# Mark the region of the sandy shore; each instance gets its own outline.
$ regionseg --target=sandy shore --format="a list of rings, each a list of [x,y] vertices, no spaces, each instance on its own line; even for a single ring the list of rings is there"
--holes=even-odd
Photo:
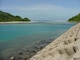
[[[0,22],[0,24],[16,24],[27,23],[34,23],[32,22],[21,21],[12,21],[10,22]]]
[[[78,24],[72,27],[66,32],[52,42],[43,49],[36,54],[36,55],[29,59],[30,60],[80,60],[80,23],[78,23]]]

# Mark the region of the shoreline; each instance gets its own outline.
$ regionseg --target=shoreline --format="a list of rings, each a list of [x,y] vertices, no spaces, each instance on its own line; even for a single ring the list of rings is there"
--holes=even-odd
[[[75,24],[77,23],[73,22],[42,22],[30,21],[11,21],[7,22],[0,22],[0,24],[20,24],[33,23],[50,23],[57,24],[55,23],[64,24],[70,24],[68,23],[72,24],[70,23]]]
[[[9,56],[7,59],[5,56],[5,60],[10,58],[11,56],[14,57],[15,57],[15,59],[19,60],[17,59],[22,60],[20,58],[28,60],[26,59],[28,59],[35,55],[38,51],[41,51],[41,49],[44,49],[46,45],[47,45],[53,41],[55,39],[51,39],[51,42],[50,40],[48,41],[41,41],[37,43],[33,43],[36,45],[33,45],[28,48],[27,49],[29,50],[23,49],[25,50],[19,50],[15,53],[13,48],[13,50],[9,50],[8,53],[8,54],[13,51],[14,54]],[[0,59],[0,60],[4,60],[2,59]],[[16,54],[16,55],[15,56],[15,54]],[[27,55],[28,55],[28,56],[27,57]],[[16,58],[16,56],[17,56],[17,57]]]
[[[31,58],[28,60],[80,60],[80,23],[77,24],[69,29],[69,30],[64,33],[59,37],[57,38],[44,48]]]
[[[34,23],[31,21],[13,21],[11,22],[0,22],[0,24],[21,24],[30,23]]]

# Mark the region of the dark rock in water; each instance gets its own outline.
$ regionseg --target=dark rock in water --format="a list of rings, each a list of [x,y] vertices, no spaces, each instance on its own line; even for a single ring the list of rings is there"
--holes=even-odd
[[[45,47],[41,46],[40,49],[43,49]]]
[[[19,52],[19,55],[23,55],[23,52]]]
[[[28,60],[26,57],[24,60]]]
[[[36,53],[36,51],[34,50],[32,50],[32,53]]]

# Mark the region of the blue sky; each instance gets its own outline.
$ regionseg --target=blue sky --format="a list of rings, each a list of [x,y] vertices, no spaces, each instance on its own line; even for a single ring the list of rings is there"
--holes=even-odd
[[[26,17],[30,18],[32,21],[46,21],[44,20],[53,21],[68,21],[66,20],[73,16],[79,13],[80,13],[80,0],[0,0],[0,10],[11,13],[11,14],[16,15],[22,16],[23,18]]]

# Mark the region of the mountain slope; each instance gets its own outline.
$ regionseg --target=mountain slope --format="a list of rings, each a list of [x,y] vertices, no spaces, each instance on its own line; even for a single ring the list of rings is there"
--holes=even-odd
[[[30,19],[26,18],[23,19],[19,16],[15,16],[11,14],[6,12],[0,11],[0,22],[4,22],[13,21],[30,21]]]
[[[80,12],[79,14],[73,17],[68,20],[70,22],[80,22]]]

